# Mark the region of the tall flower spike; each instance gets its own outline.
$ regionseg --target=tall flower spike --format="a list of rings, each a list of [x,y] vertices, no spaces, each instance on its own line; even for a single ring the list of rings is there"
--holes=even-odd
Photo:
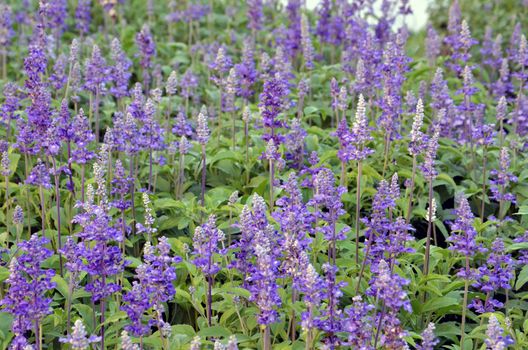
[[[3,298],[0,302],[3,310],[11,314],[13,318],[11,329],[16,337],[23,336],[27,331],[31,330],[34,326],[38,327],[43,318],[51,312],[50,307],[52,300],[46,296],[47,291],[51,290],[56,286],[52,279],[55,274],[53,270],[42,268],[44,261],[52,256],[52,252],[45,247],[50,241],[46,238],[40,238],[37,234],[33,234],[29,240],[21,242],[18,247],[20,252],[19,256],[13,258],[9,266],[10,273],[6,283],[9,287]]]
[[[412,126],[411,135],[410,134],[411,140],[409,144],[409,153],[414,156],[420,154],[424,149],[424,136],[421,130],[423,125],[424,113],[424,108],[423,103],[421,99],[418,99],[416,106],[416,111]]]
[[[237,339],[235,335],[231,335],[229,338],[225,348],[227,350],[238,350]]]
[[[434,197],[433,196],[431,203],[431,217],[430,221],[433,222],[435,222],[437,218],[436,217],[437,206],[436,202],[436,198]],[[426,220],[429,221],[429,217],[427,214]]]
[[[441,41],[435,29],[430,25],[429,24],[427,29],[426,48],[426,53],[427,57],[431,63],[435,62],[437,57],[440,55],[441,45]]]
[[[140,349],[138,345],[133,343],[132,342],[132,341],[126,330],[123,330],[121,334],[121,350],[138,350]]]
[[[24,213],[22,208],[18,205],[17,205],[14,210],[13,215],[13,224],[16,225],[22,225],[24,222]]]
[[[100,341],[101,337],[96,336],[92,335],[87,337],[87,333],[84,325],[81,319],[75,321],[71,334],[65,338],[61,338],[58,340],[62,343],[70,344],[73,350],[85,350],[89,349],[91,343],[95,343]]]
[[[506,253],[505,245],[502,239],[496,238],[492,244],[489,255],[485,262],[478,269],[476,274],[477,280],[473,285],[478,288],[484,293],[491,293],[497,290],[507,290],[511,289],[510,283],[514,276],[514,262],[510,254]],[[493,312],[497,309],[504,307],[503,303],[491,296],[487,297],[484,304],[478,299],[474,299],[471,305],[478,313]]]
[[[433,127],[433,134],[426,145],[425,156],[424,162],[421,166],[421,169],[425,178],[428,180],[433,180],[437,176],[437,172],[435,168],[435,160],[438,147],[439,133],[440,129],[438,124]]]
[[[217,273],[220,269],[220,265],[214,261],[216,255],[225,253],[223,249],[221,249],[221,245],[225,239],[225,234],[216,227],[216,217],[212,214],[204,225],[196,227],[193,238],[193,247],[194,249],[193,254],[194,258],[193,263],[207,276],[211,276]]]
[[[434,348],[438,343],[439,342],[436,338],[434,332],[435,328],[435,324],[433,323],[429,323],[425,330],[423,331],[422,336],[422,340],[421,344],[417,346],[416,350],[434,350]]]
[[[138,235],[143,233],[147,235],[149,240],[150,241],[157,231],[157,228],[153,227],[155,218],[154,217],[155,213],[152,207],[150,198],[147,192],[142,192],[142,199],[145,211],[144,216],[145,218],[144,225],[137,223],[136,226]]]
[[[41,186],[48,189],[52,187],[50,180],[50,174],[48,169],[44,163],[39,158],[36,164],[30,173],[26,180],[26,184],[37,186]]]
[[[381,260],[376,267],[376,273],[370,283],[370,287],[367,291],[367,294],[375,297],[382,301],[387,309],[397,312],[402,308],[408,312],[412,312],[412,308],[406,293],[402,288],[410,282],[391,271],[389,266],[385,260]]]
[[[13,28],[13,14],[11,8],[6,3],[0,4],[0,53],[3,53],[7,54],[7,47],[11,45],[11,39],[15,36],[15,32]]]
[[[203,112],[200,112],[197,119],[197,130],[196,128],[197,138],[198,142],[202,145],[206,145],[209,139],[210,135],[210,131],[208,126],[207,117]]]
[[[500,150],[499,161],[499,169],[494,169],[489,172],[492,178],[490,181],[490,189],[492,193],[492,197],[491,198],[499,202],[508,201],[515,203],[516,201],[516,197],[513,193],[507,192],[507,188],[509,187],[510,183],[516,183],[518,180],[517,176],[510,172],[510,161],[508,149],[504,147]]]
[[[78,0],[77,5],[75,12],[76,25],[76,29],[84,36],[90,31],[90,26],[92,18],[91,11],[92,4],[92,0]]]
[[[11,172],[10,169],[10,162],[9,155],[7,151],[3,151],[2,154],[0,164],[0,174],[5,177],[9,177]]]
[[[156,45],[151,32],[150,27],[146,24],[144,24],[141,30],[136,35],[136,44],[139,49],[141,59],[140,64],[143,70],[143,82],[144,86],[148,88],[150,85],[150,77],[149,70],[152,65],[152,59],[156,54]]]
[[[176,279],[176,270],[173,264],[181,261],[180,257],[170,257],[171,248],[166,237],[160,237],[158,245],[152,246],[148,240],[143,248],[143,263],[136,268],[136,275],[137,281],[133,282],[132,290],[123,295],[123,299],[124,303],[122,309],[127,312],[132,324],[125,326],[126,330],[131,332],[138,337],[149,333],[152,326],[156,326],[165,337],[168,337],[167,323],[163,319],[163,315],[164,309],[163,304],[171,300],[175,294],[175,289],[172,282]]]
[[[201,340],[200,336],[196,336],[192,339],[189,350],[200,350],[201,348]]]
[[[366,302],[362,301],[362,297],[358,295],[352,298],[352,304],[346,311],[346,316],[343,321],[343,325],[344,331],[348,332],[348,337],[345,344],[353,349],[371,349],[370,344],[372,339],[373,331],[372,325],[374,321],[373,317],[368,314],[376,307]]]
[[[254,32],[258,31],[258,30],[262,29],[263,19],[264,18],[263,11],[263,0],[246,0],[248,9],[247,11],[247,15],[249,19],[248,23],[248,27]]]
[[[358,99],[358,103],[356,109],[355,120],[353,124],[352,131],[354,135],[358,138],[358,142],[370,140],[370,137],[366,135],[368,135],[368,122],[366,114],[366,103],[364,98],[362,94],[360,94]]]
[[[508,336],[504,336],[503,333],[504,332],[496,316],[492,314],[489,319],[488,327],[486,333],[487,338],[485,341],[488,350],[507,350],[508,346],[514,343],[512,339]]]
[[[314,58],[314,50],[311,39],[310,35],[310,31],[308,19],[305,13],[302,13],[301,18],[301,42],[304,61],[305,66],[307,70],[311,70],[314,66],[313,62]]]
[[[130,70],[132,63],[130,59],[126,55],[122,48],[121,43],[117,38],[113,38],[111,45],[111,55],[114,65],[111,69],[112,75],[113,85],[109,91],[117,98],[119,98],[130,95],[129,94],[128,88],[131,75]]]
[[[85,83],[85,88],[89,90],[90,92],[95,93],[98,91],[101,92],[105,90],[105,85],[109,80],[110,76],[108,75],[109,69],[105,59],[102,55],[99,46],[94,44],[91,57],[86,64],[85,73],[86,82]]]
[[[262,137],[267,142],[270,138],[274,138],[277,145],[281,143],[281,138],[276,129],[287,126],[285,122],[278,119],[280,113],[284,111],[286,107],[285,99],[289,93],[289,89],[279,74],[277,74],[264,82],[263,92],[259,95],[259,107],[264,127],[268,129],[268,132]]]
[[[166,84],[166,93],[170,96],[176,95],[178,83],[177,79],[177,75],[176,71],[172,71],[170,74]]]
[[[478,245],[476,241],[477,233],[473,225],[474,217],[468,201],[463,194],[458,194],[456,199],[457,207],[455,210],[456,219],[451,226],[452,232],[451,236],[446,239],[452,244],[448,249],[464,256],[473,257],[478,251],[484,251],[481,245]],[[468,269],[463,269],[458,274],[459,277],[468,279],[472,276],[468,276],[469,271],[465,271]]]

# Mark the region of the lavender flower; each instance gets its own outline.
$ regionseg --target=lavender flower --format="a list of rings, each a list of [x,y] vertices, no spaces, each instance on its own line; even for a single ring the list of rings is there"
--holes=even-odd
[[[173,134],[174,134],[181,137],[185,136],[189,138],[192,136],[193,132],[191,125],[187,119],[185,113],[184,109],[180,109],[175,119],[174,125],[172,129]]]
[[[50,174],[48,169],[44,163],[39,159],[38,159],[36,164],[30,173],[26,180],[26,184],[37,186],[41,186],[44,188],[48,189],[52,187],[50,180]]]
[[[234,67],[236,72],[237,84],[237,95],[242,97],[247,100],[251,98],[255,92],[253,88],[258,76],[258,73],[256,69],[254,59],[254,55],[253,42],[251,42],[249,38],[246,38],[243,43],[242,59],[241,63],[235,65]]]
[[[250,282],[250,288],[251,295],[250,300],[255,302],[259,310],[257,317],[257,322],[261,325],[268,325],[277,321],[279,316],[277,310],[281,304],[281,300],[278,292],[279,288],[277,283],[279,262],[277,261],[273,247],[273,241],[270,236],[268,228],[264,231],[259,231],[254,241],[254,252],[256,259],[254,268],[248,278]]]
[[[324,283],[324,293],[327,304],[326,308],[322,310],[320,315],[316,319],[316,323],[319,329],[323,330],[327,335],[326,344],[332,348],[339,345],[339,340],[336,334],[342,331],[343,312],[339,307],[339,301],[343,294],[341,289],[346,286],[346,282],[338,282],[336,277],[338,269],[337,267],[326,262],[322,267],[325,274]]]
[[[235,100],[237,89],[237,82],[238,78],[236,74],[236,70],[233,68],[231,68],[225,82],[225,90],[224,97],[222,103],[222,108],[224,112],[234,112],[236,109],[235,104]]]
[[[62,343],[70,344],[73,350],[85,350],[89,349],[91,343],[95,343],[100,341],[101,337],[96,336],[92,335],[87,337],[87,333],[84,325],[81,319],[75,321],[71,334],[65,338],[61,338],[58,340]]]
[[[368,121],[366,115],[366,104],[363,95],[359,94],[358,103],[356,111],[355,120],[351,131],[352,137],[352,146],[353,144],[355,149],[352,153],[352,159],[359,160],[365,159],[365,158],[374,151],[364,146],[365,144],[373,138],[370,135],[370,130],[368,126]]]
[[[514,268],[513,260],[510,254],[505,253],[505,249],[504,242],[499,238],[494,240],[491,248],[491,252],[484,265],[480,266],[475,274],[477,279],[473,286],[480,289],[482,292],[489,293],[503,289],[507,290],[511,289],[510,282],[514,276],[513,270]],[[504,305],[497,300],[490,298],[486,298],[486,302],[484,305],[479,299],[474,299],[470,307],[474,307],[478,313],[494,312],[496,308],[500,308]]]
[[[388,348],[402,348],[405,343],[403,337],[407,334],[401,327],[397,314],[402,309],[408,312],[412,312],[411,305],[403,288],[409,281],[392,272],[389,266],[384,260],[380,260],[375,269],[375,274],[370,282],[370,287],[366,290],[367,295],[375,297],[383,303],[384,309],[377,317],[378,333],[380,333],[380,327],[383,331],[380,344]],[[376,336],[375,345],[377,340]]]
[[[224,47],[220,46],[218,49],[217,54],[215,60],[208,67],[213,70],[216,74],[210,78],[217,85],[221,87],[224,83],[224,78],[226,74],[232,68],[232,63],[231,59],[227,54]]]
[[[111,54],[112,60],[115,64],[111,68],[112,79],[113,85],[110,89],[110,93],[117,98],[128,96],[128,87],[131,74],[129,71],[132,65],[131,61],[126,55],[121,46],[120,42],[117,38],[113,38],[111,45]]]
[[[13,14],[11,8],[6,4],[2,4],[0,7],[0,51],[3,55],[7,55],[7,48],[11,45],[11,41],[15,34],[13,27]]]
[[[87,201],[82,205],[85,211],[79,214],[74,217],[74,222],[80,225],[82,229],[77,235],[86,246],[83,252],[83,257],[85,261],[83,268],[91,277],[91,281],[87,283],[86,290],[92,294],[92,300],[95,302],[102,300],[114,293],[120,290],[120,286],[115,283],[111,282],[111,277],[120,273],[123,269],[123,259],[120,248],[112,243],[120,243],[123,239],[122,232],[114,227],[111,221],[111,217],[103,206],[95,205]]]
[[[19,108],[21,95],[18,90],[19,88],[15,83],[9,82],[4,85],[3,92],[4,102],[1,106],[0,111],[0,123],[5,124],[6,127],[9,126],[11,121],[19,119],[17,113]]]
[[[477,233],[473,225],[474,216],[471,211],[468,201],[463,194],[458,194],[456,199],[457,207],[455,210],[456,220],[451,224],[452,234],[446,239],[452,244],[448,249],[469,258],[472,257],[479,251],[484,251],[483,247],[476,242]],[[459,277],[467,279],[471,278],[469,269],[466,266],[466,269],[462,270],[458,273]]]
[[[269,132],[264,135],[263,138],[266,142],[272,137],[277,145],[281,144],[282,138],[278,134],[276,129],[286,127],[286,123],[278,119],[280,113],[284,111],[286,107],[285,100],[286,96],[289,94],[289,90],[282,79],[276,75],[275,77],[271,78],[264,83],[263,91],[258,98],[260,99],[259,108],[261,113],[264,126],[269,129]]]
[[[254,33],[262,29],[263,21],[263,0],[247,0],[247,15],[249,19],[248,23],[248,27]]]
[[[121,334],[121,345],[120,349],[123,350],[138,350],[140,349],[138,345],[133,343],[126,330],[123,330]]]
[[[298,261],[303,264],[301,266],[302,273],[299,274],[302,278],[302,282],[298,286],[303,294],[303,301],[307,306],[307,310],[301,314],[301,327],[308,333],[310,338],[312,337],[312,332],[316,327],[315,313],[319,309],[323,296],[324,282],[315,269],[311,263],[310,265],[308,256],[303,252]],[[307,339],[307,342],[313,340],[313,339]]]
[[[142,199],[145,212],[144,213],[144,224],[136,223],[137,234],[146,234],[148,237],[149,242],[157,232],[157,228],[153,227],[155,218],[154,217],[154,211],[151,204],[150,198],[147,192],[142,192]]]
[[[199,336],[195,336],[192,340],[190,346],[190,350],[200,350],[201,348],[201,338]]]
[[[435,62],[440,53],[441,45],[441,41],[438,34],[432,26],[428,25],[427,29],[426,48],[426,54],[429,61],[431,65]]]
[[[14,210],[13,215],[13,224],[16,225],[23,225],[24,221],[24,213],[22,208],[18,205],[17,205]]]
[[[94,158],[95,154],[91,151],[88,148],[91,142],[95,140],[95,135],[93,134],[89,124],[88,118],[84,114],[82,107],[74,118],[72,124],[72,131],[73,133],[71,141],[74,143],[75,147],[71,154],[71,161],[80,164],[87,164],[90,160]]]
[[[512,193],[506,192],[506,190],[511,183],[516,183],[518,180],[516,176],[509,172],[510,162],[509,156],[507,148],[503,147],[500,151],[499,164],[499,169],[493,169],[489,172],[492,177],[490,189],[492,193],[492,197],[491,198],[499,202],[508,201],[515,203],[516,201],[516,196]]]
[[[9,177],[11,173],[10,166],[10,162],[9,155],[7,151],[3,151],[5,152],[2,152],[0,163],[0,175],[5,176],[3,177],[9,178]]]
[[[67,57],[61,54],[56,60],[53,68],[53,72],[50,77],[51,84],[55,90],[60,90],[64,87],[68,79],[66,69]]]
[[[197,124],[198,124],[196,129],[197,137],[198,142],[202,145],[206,145],[209,139],[210,135],[210,131],[208,125],[207,119],[207,115],[201,112],[199,113],[197,120]]]
[[[345,310],[346,315],[343,320],[343,330],[347,332],[348,334],[345,344],[353,348],[369,350],[371,349],[371,345],[370,345],[373,334],[372,327],[374,320],[370,313],[376,307],[363,301],[361,296],[353,296],[351,306]]]
[[[496,316],[492,314],[489,319],[488,327],[486,333],[487,338],[485,341],[488,350],[505,350],[510,345],[514,343],[510,336],[503,336],[503,330]]]
[[[455,9],[450,15],[450,24],[451,28],[449,28],[450,34],[444,40],[451,48],[452,53],[447,63],[450,68],[458,74],[459,74],[463,71],[462,67],[466,65],[471,57],[470,48],[479,42],[472,38],[470,30],[466,20],[464,20],[459,24],[460,19],[458,10],[457,18],[451,18],[451,15],[456,13]],[[454,3],[452,9],[456,8]]]
[[[438,146],[438,142],[439,134],[440,129],[438,125],[433,126],[433,134],[431,138],[427,142],[423,164],[421,165],[421,169],[426,180],[431,181],[437,176],[437,172],[435,168],[435,160]]]
[[[279,223],[284,236],[282,243],[282,249],[284,253],[284,260],[281,266],[282,271],[291,276],[293,281],[293,288],[302,289],[302,285],[305,273],[304,269],[306,262],[301,260],[301,255],[309,249],[310,235],[314,233],[313,225],[315,218],[303,201],[302,194],[298,186],[298,179],[295,173],[291,172],[287,181],[283,187],[286,195],[280,198],[276,201],[277,209],[272,215]]]
[[[44,269],[42,266],[44,261],[52,256],[52,252],[44,246],[50,242],[47,238],[41,238],[35,234],[27,241],[21,242],[18,247],[21,253],[18,257],[14,257],[11,261],[9,268],[10,274],[6,281],[9,287],[4,297],[0,302],[1,308],[13,316],[13,321],[11,328],[16,338],[23,337],[25,333],[33,328],[36,335],[39,333],[39,325],[43,318],[50,313],[51,298],[46,297],[46,292],[55,288],[55,284],[51,280],[55,273],[50,269]]]
[[[404,245],[413,238],[407,232],[413,228],[406,224],[404,219],[400,217],[393,220],[391,213],[396,206],[397,195],[400,193],[396,190],[397,181],[393,181],[391,185],[384,180],[379,183],[372,205],[372,212],[369,218],[362,219],[367,229],[365,235],[367,240],[365,249],[368,256],[367,259],[375,266],[380,260],[385,259],[391,264],[394,263],[397,256],[412,251]]]
[[[342,119],[335,135],[340,139],[341,147],[338,152],[338,156],[342,162],[347,162],[352,160],[359,161],[365,160],[367,156],[373,153],[373,150],[365,146],[372,138],[368,124],[368,120],[366,116],[366,104],[363,95],[360,94],[356,111],[355,120],[350,131],[346,126],[346,118]]]
[[[101,93],[106,90],[106,84],[110,79],[109,74],[109,68],[106,63],[106,61],[102,55],[100,49],[97,45],[94,44],[91,57],[88,61],[86,65],[85,78],[86,76],[85,88],[94,94]]]
[[[293,168],[300,169],[303,165],[305,149],[305,137],[307,136],[307,132],[303,127],[300,118],[295,118],[292,122],[290,132],[286,136],[285,143],[286,155],[286,159],[292,161]]]
[[[92,0],[78,0],[77,5],[75,12],[76,25],[76,29],[80,32],[81,36],[88,34],[90,30],[90,26],[92,18],[91,10],[92,4]]]
[[[439,342],[435,337],[434,331],[435,329],[435,324],[433,323],[429,323],[425,330],[423,331],[422,336],[422,340],[421,344],[417,346],[417,350],[434,350],[434,348],[438,343]]]
[[[136,35],[136,45],[138,46],[140,57],[141,57],[140,64],[143,70],[143,82],[144,86],[148,88],[150,85],[150,75],[148,70],[152,67],[152,59],[156,54],[156,45],[152,36],[149,26],[146,24],[144,24],[141,30]]]
[[[421,99],[419,99],[416,105],[416,111],[412,126],[411,135],[411,139],[409,143],[409,152],[412,156],[416,156],[423,152],[425,148],[424,136],[421,130],[423,124],[424,112],[424,108],[423,103]]]
[[[176,71],[172,71],[169,76],[167,80],[166,87],[166,93],[170,96],[175,95],[177,91],[178,82],[177,75]]]
[[[198,86],[198,77],[192,72],[191,68],[188,68],[183,75],[180,80],[180,84],[179,84],[182,97],[186,98],[187,99],[191,98],[195,98],[195,90]]]
[[[219,247],[223,242],[225,238],[225,236],[223,232],[216,227],[216,217],[212,214],[205,224],[196,228],[193,238],[193,254],[194,258],[193,263],[202,271],[204,275],[209,276],[215,275],[220,269],[220,265],[214,262],[214,256],[218,254],[224,254],[224,250]]]
[[[306,70],[311,70],[314,66],[313,62],[314,56],[314,50],[310,36],[310,32],[309,23],[307,18],[304,12],[301,17],[301,41],[304,63]]]
[[[346,188],[339,186],[335,187],[335,180],[333,172],[327,168],[323,168],[315,175],[314,182],[314,197],[309,201],[309,205],[317,206],[319,210],[315,214],[318,219],[323,221],[327,224],[319,227],[318,230],[323,233],[326,239],[332,241],[345,239],[346,233],[348,230],[347,226],[338,232],[336,230],[336,224],[339,217],[345,214],[341,197],[347,191]]]
[[[173,282],[176,278],[176,271],[173,265],[182,260],[178,257],[171,257],[170,252],[171,248],[166,237],[161,237],[157,246],[151,246],[149,242],[146,243],[143,252],[143,258],[144,262],[136,268],[136,273],[137,281],[133,282],[132,289],[123,296],[123,300],[125,303],[122,308],[128,315],[132,323],[128,325],[124,329],[131,332],[137,336],[147,335],[154,324],[162,333],[167,324],[162,318],[163,308],[163,304],[174,298],[175,292]],[[154,313],[148,313],[149,309],[153,309]]]
[[[65,21],[68,16],[67,11],[67,0],[49,0],[45,2],[40,2],[39,15],[43,16],[42,20],[45,21],[45,27],[48,28],[53,29],[56,35],[61,34],[65,27]]]

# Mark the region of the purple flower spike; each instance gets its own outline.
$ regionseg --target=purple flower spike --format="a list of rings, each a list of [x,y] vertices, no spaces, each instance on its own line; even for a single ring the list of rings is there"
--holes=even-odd
[[[28,241],[24,241],[19,244],[20,255],[12,259],[9,267],[10,271],[10,275],[6,282],[10,287],[4,297],[0,302],[1,307],[13,316],[13,322],[11,328],[16,337],[22,337],[28,331],[34,329],[38,333],[38,325],[45,316],[51,313],[51,298],[46,297],[46,292],[53,289],[56,284],[50,281],[55,274],[53,270],[41,268],[45,260],[52,256],[52,252],[45,247],[50,241],[46,238],[41,238],[35,233]]]

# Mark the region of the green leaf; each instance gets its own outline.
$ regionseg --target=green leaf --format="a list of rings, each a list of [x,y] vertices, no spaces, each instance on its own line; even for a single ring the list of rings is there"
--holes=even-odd
[[[93,333],[94,329],[94,323],[93,325],[94,315],[94,311],[92,307],[88,305],[82,304],[73,304],[73,308],[77,311],[83,320],[86,326],[88,333]]]
[[[172,334],[175,335],[185,335],[191,337],[195,335],[196,334],[193,328],[189,325],[182,324],[180,325],[175,325],[171,327],[172,329]]]
[[[514,214],[517,215],[528,215],[528,205],[524,205],[520,206],[518,212]]]
[[[522,269],[518,276],[515,286],[515,289],[518,290],[525,285],[528,281],[528,265],[525,265]]]
[[[423,311],[426,312],[436,311],[436,310],[458,304],[458,299],[453,297],[443,296],[444,297],[435,298],[425,303],[424,308],[423,306]]]
[[[314,113],[318,112],[318,108],[314,106],[308,106],[304,108],[304,114],[307,115],[316,114]]]
[[[205,328],[199,331],[198,335],[202,337],[227,337],[231,335],[231,333],[227,328],[220,326],[214,326],[206,328]]]
[[[69,293],[69,289],[68,284],[60,275],[55,275],[52,279],[52,283],[53,281],[56,285],[56,288],[64,298],[68,298]]]
[[[451,188],[450,189],[451,191],[455,191],[457,188],[457,186],[455,182],[452,177],[445,173],[439,173],[437,177],[435,181],[434,180],[435,185],[438,184],[443,184],[450,185]]]
[[[154,208],[157,209],[182,208],[184,208],[184,204],[171,198],[161,198],[154,201]]]
[[[5,267],[0,267],[0,282],[4,281],[5,280],[10,276],[10,274],[9,270]]]
[[[510,245],[506,248],[506,252],[511,252],[523,249],[528,249],[528,242],[523,242],[521,243],[514,243]]]

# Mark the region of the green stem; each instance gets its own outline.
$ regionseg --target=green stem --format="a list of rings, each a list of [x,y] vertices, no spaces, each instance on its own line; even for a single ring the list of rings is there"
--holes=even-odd
[[[356,218],[355,222],[356,238],[356,253],[355,257],[356,263],[357,265],[359,262],[359,235],[360,227],[359,223],[360,219],[360,210],[361,188],[362,166],[362,165],[361,161],[358,161],[357,175],[356,188]]]
[[[416,170],[417,166],[417,162],[416,155],[413,155],[413,162],[412,169],[411,182],[409,190],[410,191],[409,196],[407,211],[406,220],[406,224],[410,224],[411,215],[412,211],[413,195],[415,183]]]

